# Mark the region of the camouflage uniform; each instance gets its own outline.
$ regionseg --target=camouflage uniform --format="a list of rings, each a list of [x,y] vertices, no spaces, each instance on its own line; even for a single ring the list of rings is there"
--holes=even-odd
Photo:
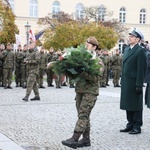
[[[3,84],[3,61],[1,57],[2,57],[2,50],[0,48],[0,88]]]
[[[3,82],[5,86],[4,88],[6,89],[7,88],[13,88],[11,87],[12,79],[12,70],[14,66],[14,61],[15,57],[14,54],[11,49],[6,49],[8,50],[4,50],[2,53],[3,65]]]
[[[15,51],[15,77],[16,87],[21,86],[21,62],[19,58],[18,60],[18,57],[20,52],[18,49],[16,53]]]
[[[61,88],[62,83],[62,79],[63,75],[61,74],[55,74],[55,80],[56,88]],[[57,54],[53,57],[52,61],[55,61],[60,59],[61,55],[62,54]]]
[[[24,62],[26,58],[27,54],[27,50],[24,51],[24,50],[18,54],[18,58],[20,62],[20,69],[21,81],[21,85],[24,89],[26,86],[27,78],[27,74],[26,63]]]
[[[29,53],[27,55],[25,60],[27,64],[28,70],[28,74],[27,83],[26,96],[22,99],[26,101],[27,101],[29,96],[31,93],[32,89],[33,89],[35,96],[35,97],[39,97],[39,92],[37,82],[39,70],[39,64],[40,58],[39,53],[37,53],[33,50],[35,49],[29,49]]]
[[[109,65],[109,61],[110,63],[109,58],[107,55],[102,55],[101,58],[103,62],[104,66],[104,69],[103,74],[101,80],[100,86],[102,87],[106,87],[107,79],[107,72]]]
[[[38,83],[40,88],[43,88],[43,77],[45,73],[46,66],[48,62],[47,60],[47,56],[48,55],[44,54],[44,52],[40,52],[39,54],[40,58],[39,69],[39,76]]]
[[[86,131],[90,131],[90,119],[89,119],[91,111],[94,106],[97,99],[97,97],[99,94],[99,84],[100,76],[96,76],[94,77],[89,74],[85,72],[82,72],[80,76],[81,80],[79,80],[76,84],[75,88],[76,94],[76,106],[78,114],[78,119],[74,130],[78,132],[80,132],[84,133]]]
[[[47,82],[48,86],[54,86],[52,85],[53,81],[54,71],[53,73],[52,68],[49,67],[46,72],[47,74]],[[53,57],[54,57],[54,52],[52,53],[49,52],[47,55],[47,60],[49,64],[51,62]]]
[[[113,81],[114,87],[120,87],[119,84],[119,80],[121,73],[122,60],[122,56],[118,55],[120,54],[116,54],[112,56],[111,61],[111,66],[113,74]]]

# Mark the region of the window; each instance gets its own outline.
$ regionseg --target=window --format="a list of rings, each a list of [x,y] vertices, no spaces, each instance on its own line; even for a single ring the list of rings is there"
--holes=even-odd
[[[14,0],[9,0],[9,3],[11,7],[13,12],[14,12]]]
[[[120,53],[121,54],[125,53],[124,52],[124,45],[125,47],[124,40],[122,39],[120,39],[118,45]]]
[[[30,17],[38,17],[38,4],[37,0],[30,0]]]
[[[83,17],[84,5],[82,3],[78,3],[76,6],[76,18],[79,19],[83,19]]]
[[[60,12],[60,3],[58,1],[54,1],[56,2],[53,2],[52,7],[52,13],[54,14]]]
[[[145,9],[141,9],[140,12],[140,18],[139,23],[141,24],[145,24],[146,22],[146,10]]]
[[[126,21],[126,10],[123,6],[120,10],[119,15],[119,20],[121,23],[125,23]]]
[[[104,5],[101,5],[99,8],[98,20],[103,21],[105,20],[106,9]]]

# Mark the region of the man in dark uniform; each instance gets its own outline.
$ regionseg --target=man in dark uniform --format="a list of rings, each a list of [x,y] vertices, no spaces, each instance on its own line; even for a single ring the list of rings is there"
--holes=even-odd
[[[140,46],[139,45],[140,40],[145,38],[144,37],[143,35],[138,29],[134,29],[133,31],[129,33],[129,45],[130,46],[126,47],[125,52],[123,56],[122,75],[121,82],[121,94],[120,105],[120,109],[126,110],[126,115],[128,123],[127,124],[125,129],[121,129],[120,132],[129,132],[129,134],[137,134],[141,133],[141,127],[143,123],[142,115],[143,107],[143,84],[147,66],[146,59],[145,49]]]

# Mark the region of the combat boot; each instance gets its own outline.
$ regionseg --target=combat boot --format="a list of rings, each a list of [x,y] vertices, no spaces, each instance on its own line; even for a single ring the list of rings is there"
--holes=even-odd
[[[78,144],[78,140],[80,137],[82,133],[74,131],[74,132],[73,136],[69,139],[62,141],[62,144],[69,147],[76,149]]]
[[[28,101],[28,97],[30,96],[26,95],[23,99],[22,97],[22,100],[27,101]]]
[[[86,147],[91,146],[90,137],[90,132],[89,131],[85,131],[83,134],[83,138],[82,139],[78,141],[77,147]]]
[[[42,85],[40,85],[39,88],[44,88],[44,89],[46,88]]]
[[[36,96],[30,99],[32,101],[40,100],[40,97],[38,96]]]

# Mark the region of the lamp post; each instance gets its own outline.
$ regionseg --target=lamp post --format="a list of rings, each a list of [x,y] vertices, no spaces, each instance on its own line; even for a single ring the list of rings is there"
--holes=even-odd
[[[29,40],[29,32],[31,28],[31,25],[27,22],[25,25],[26,36],[27,40],[27,48],[28,50]]]

